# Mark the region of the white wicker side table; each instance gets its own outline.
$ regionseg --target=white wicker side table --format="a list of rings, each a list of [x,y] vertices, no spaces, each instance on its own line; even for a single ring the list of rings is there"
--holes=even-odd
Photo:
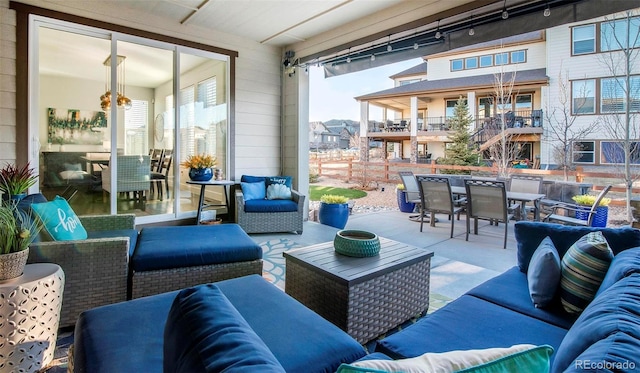
[[[37,372],[52,361],[56,344],[60,312],[63,295],[65,277],[61,268],[57,264],[42,263],[27,265],[22,276],[0,283],[0,372]]]

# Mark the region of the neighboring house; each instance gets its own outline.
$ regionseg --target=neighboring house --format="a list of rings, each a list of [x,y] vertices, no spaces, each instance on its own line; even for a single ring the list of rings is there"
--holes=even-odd
[[[309,142],[311,150],[336,149],[347,149],[351,147],[351,139],[354,135],[359,133],[359,123],[351,120],[330,120],[325,123],[318,121],[309,123]]]
[[[508,132],[517,144],[519,152],[517,159],[539,159],[541,167],[555,167],[554,148],[559,144],[550,134],[550,126],[562,126],[557,121],[547,122],[549,114],[563,110],[562,101],[568,102],[568,110],[575,129],[593,126],[594,130],[584,137],[571,142],[573,165],[594,166],[609,166],[622,163],[620,139],[607,130],[606,119],[624,112],[624,92],[628,91],[631,98],[632,127],[637,127],[636,113],[640,110],[640,64],[631,63],[630,89],[626,90],[615,84],[624,86],[622,69],[611,69],[604,61],[613,47],[606,45],[614,31],[610,21],[617,19],[617,32],[623,40],[626,33],[626,21],[623,13],[564,25],[453,50],[423,58],[428,65],[428,77],[425,63],[391,76],[395,83],[395,88],[355,97],[364,106],[375,105],[383,108],[386,124],[361,131],[362,144],[375,140],[387,143],[388,156],[416,162],[444,156],[446,146],[449,141],[447,119],[451,117],[458,97],[466,98],[472,120],[473,140],[487,158],[486,150],[500,135],[486,136],[486,128],[498,124],[504,112]],[[640,48],[640,12],[635,10],[630,29],[630,37]],[[511,76],[515,73],[511,92],[501,99],[497,93],[497,81],[501,80],[508,86]],[[560,86],[561,74],[568,83],[568,97],[563,98]],[[632,163],[640,164],[640,152],[634,152]],[[638,133],[633,131],[632,136],[638,137]]]
[[[370,128],[363,136],[369,141],[374,140],[393,145],[387,147],[389,157],[407,159],[414,163],[444,156],[449,130],[447,119],[453,116],[454,107],[460,95],[467,99],[470,114],[475,120],[471,130],[482,151],[495,139],[483,137],[483,129],[496,123],[503,113],[508,113],[510,132],[516,135],[524,158],[531,159],[540,152],[540,139],[543,132],[541,111],[543,86],[549,84],[545,70],[546,56],[544,31],[538,31],[424,57],[426,62],[392,76],[395,81],[395,88],[356,97],[360,104],[380,106],[387,121],[382,126]],[[496,99],[495,83],[498,76],[508,79],[515,72],[513,88],[507,99],[501,100]],[[429,70],[428,75],[438,79],[427,79],[426,64]]]

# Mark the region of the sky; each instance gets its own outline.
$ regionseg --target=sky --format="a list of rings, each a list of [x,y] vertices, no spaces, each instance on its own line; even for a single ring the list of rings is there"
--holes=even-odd
[[[353,73],[328,78],[324,79],[324,72],[322,67],[311,66],[309,70],[310,92],[310,106],[309,111],[310,121],[320,121],[325,122],[332,119],[348,119],[359,121],[360,117],[360,109],[359,104],[354,97],[387,89],[394,86],[393,80],[388,77],[421,63],[421,58],[409,60]],[[369,119],[382,121],[382,109],[370,107]]]

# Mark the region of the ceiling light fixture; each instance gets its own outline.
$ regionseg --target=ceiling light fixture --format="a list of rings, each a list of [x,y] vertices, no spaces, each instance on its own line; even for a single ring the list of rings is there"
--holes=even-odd
[[[551,14],[550,6],[549,5],[547,1],[547,3],[543,13],[544,17],[549,17]]]
[[[475,35],[475,31],[473,25],[469,28],[468,35],[471,36]]]
[[[419,45],[416,41],[413,45],[413,49],[416,50],[419,48]]]
[[[509,17],[509,14],[506,8],[506,0],[504,0],[503,10],[501,14],[502,19],[506,19],[505,20]]]
[[[390,34],[389,37],[387,48],[387,51],[390,52],[393,50],[393,49],[390,43]]]
[[[438,39],[442,38],[440,37],[442,36],[439,28],[440,20],[438,20],[437,29],[435,34],[435,38]]]
[[[116,102],[118,107],[127,110],[132,107],[132,101],[125,94],[125,61],[126,57],[118,55],[117,58],[117,68],[116,75],[117,79],[116,84]],[[103,63],[106,72],[105,79],[105,93],[100,97],[102,111],[108,111],[111,107],[111,55],[109,55]]]
[[[373,61],[375,61],[375,57],[376,59],[375,55],[371,55],[371,56],[370,60]]]

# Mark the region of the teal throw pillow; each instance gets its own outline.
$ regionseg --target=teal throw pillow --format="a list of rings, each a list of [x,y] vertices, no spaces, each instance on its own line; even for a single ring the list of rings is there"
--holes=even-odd
[[[266,177],[266,198],[271,200],[278,199],[292,199],[291,192],[292,178],[289,176],[273,176],[271,177]]]
[[[560,295],[562,306],[568,313],[575,314],[581,313],[593,299],[603,280],[613,259],[613,253],[606,239],[600,231],[589,233],[582,237],[571,246],[562,258],[561,267]]]
[[[245,201],[253,200],[258,199],[265,199],[266,195],[265,184],[264,180],[259,182],[251,182],[253,183],[245,182],[241,182],[241,187]]]
[[[32,204],[31,209],[42,222],[45,230],[52,238],[57,241],[76,240],[87,239],[87,233],[79,219],[66,200],[57,195],[53,201],[41,203]]]
[[[512,346],[508,348],[492,348],[480,350],[451,351],[442,353],[426,353],[418,357],[396,360],[364,360],[349,364],[342,364],[336,373],[412,373],[437,372],[444,373],[448,372],[483,373],[488,372],[495,373],[530,372],[547,373],[550,369],[550,357],[553,352],[553,347],[546,345],[538,346],[526,344]]]
[[[556,249],[550,237],[547,236],[540,244],[534,253],[528,267],[527,275],[529,292],[533,303],[537,308],[542,308],[550,304],[554,298],[560,282],[561,276],[561,261]]]

